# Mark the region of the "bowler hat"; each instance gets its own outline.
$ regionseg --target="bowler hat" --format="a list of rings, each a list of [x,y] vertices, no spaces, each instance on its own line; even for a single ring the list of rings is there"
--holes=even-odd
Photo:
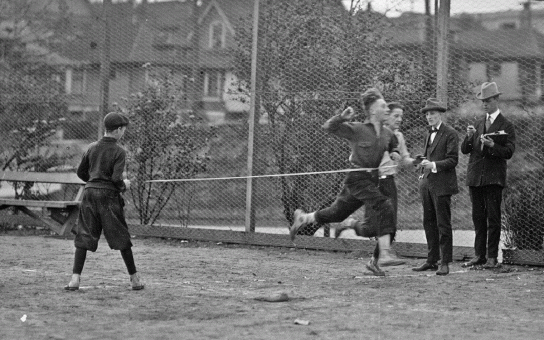
[[[434,98],[429,98],[426,102],[426,106],[419,111],[422,113],[424,113],[428,111],[435,111],[444,112],[447,110],[445,106],[441,103],[440,103],[438,99]]]
[[[493,82],[484,82],[481,86],[481,92],[476,95],[477,99],[483,100],[500,95],[502,93],[498,91],[497,83]]]
[[[107,130],[111,131],[116,129],[122,126],[125,126],[129,124],[129,120],[128,119],[125,115],[115,112],[109,112],[104,118],[104,125],[106,129]]]

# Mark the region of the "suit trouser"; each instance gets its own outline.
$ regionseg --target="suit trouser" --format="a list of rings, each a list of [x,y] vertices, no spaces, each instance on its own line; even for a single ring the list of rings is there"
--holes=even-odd
[[[439,196],[430,189],[427,177],[420,180],[419,188],[423,204],[423,224],[427,241],[428,251],[427,262],[432,264],[437,263],[440,258],[443,265],[452,262],[453,242],[453,235],[451,223],[451,195],[443,195]]]
[[[502,191],[503,187],[498,185],[488,185],[479,187],[470,186],[469,188],[472,205],[472,217],[475,229],[475,237],[474,248],[476,257],[483,258],[497,258],[500,240],[501,226],[501,213]]]

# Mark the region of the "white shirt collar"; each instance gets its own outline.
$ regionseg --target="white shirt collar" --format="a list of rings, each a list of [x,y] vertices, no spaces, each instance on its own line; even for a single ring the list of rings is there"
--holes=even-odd
[[[440,122],[436,128],[438,130],[439,130],[442,124],[442,122]]]
[[[500,111],[498,108],[496,111],[491,114],[488,114],[490,118],[491,123],[493,123],[495,119],[496,119],[500,112]]]

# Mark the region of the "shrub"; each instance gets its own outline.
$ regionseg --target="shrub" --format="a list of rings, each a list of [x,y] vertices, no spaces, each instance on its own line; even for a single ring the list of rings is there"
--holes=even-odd
[[[127,100],[127,105],[125,109],[118,108],[129,116],[130,124],[124,139],[124,144],[127,150],[127,174],[132,183],[129,190],[141,224],[149,225],[154,223],[166,205],[175,194],[176,185],[172,182],[149,183],[149,180],[192,178],[198,174],[205,171],[208,158],[203,151],[207,146],[209,138],[213,136],[213,131],[209,129],[204,129],[194,122],[180,123],[180,114],[182,106],[182,96],[183,92],[178,84],[173,81],[171,74],[165,74],[154,77],[143,91],[132,95]],[[189,217],[185,216],[181,219],[186,221]]]
[[[509,185],[505,192],[504,206],[503,229],[505,240],[505,244],[509,248],[532,250],[541,250],[543,242],[544,230],[544,170],[540,169],[533,171],[527,171],[518,175],[512,176],[509,180]]]

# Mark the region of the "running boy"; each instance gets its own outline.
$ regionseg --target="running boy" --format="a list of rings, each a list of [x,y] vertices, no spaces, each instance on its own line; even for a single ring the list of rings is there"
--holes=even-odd
[[[346,177],[343,187],[332,206],[310,213],[306,213],[298,208],[294,213],[294,220],[289,232],[293,241],[298,230],[305,225],[311,223],[327,223],[342,222],[363,205],[367,205],[376,211],[376,218],[371,220],[366,226],[360,225],[353,226],[359,236],[378,238],[379,257],[389,265],[399,265],[405,262],[392,257],[390,251],[391,237],[396,231],[393,206],[390,198],[382,194],[379,189],[379,179],[378,168],[385,152],[389,152],[391,158],[398,161],[401,157],[398,152],[398,142],[393,132],[383,125],[391,113],[381,93],[376,88],[371,88],[362,94],[362,103],[369,117],[364,123],[356,122],[350,122],[356,115],[353,109],[349,107],[340,114],[332,117],[323,126],[325,130],[337,136],[348,140],[352,151],[349,159],[354,169],[367,169],[365,170],[349,172]],[[374,274],[385,275],[377,268],[373,268]]]

